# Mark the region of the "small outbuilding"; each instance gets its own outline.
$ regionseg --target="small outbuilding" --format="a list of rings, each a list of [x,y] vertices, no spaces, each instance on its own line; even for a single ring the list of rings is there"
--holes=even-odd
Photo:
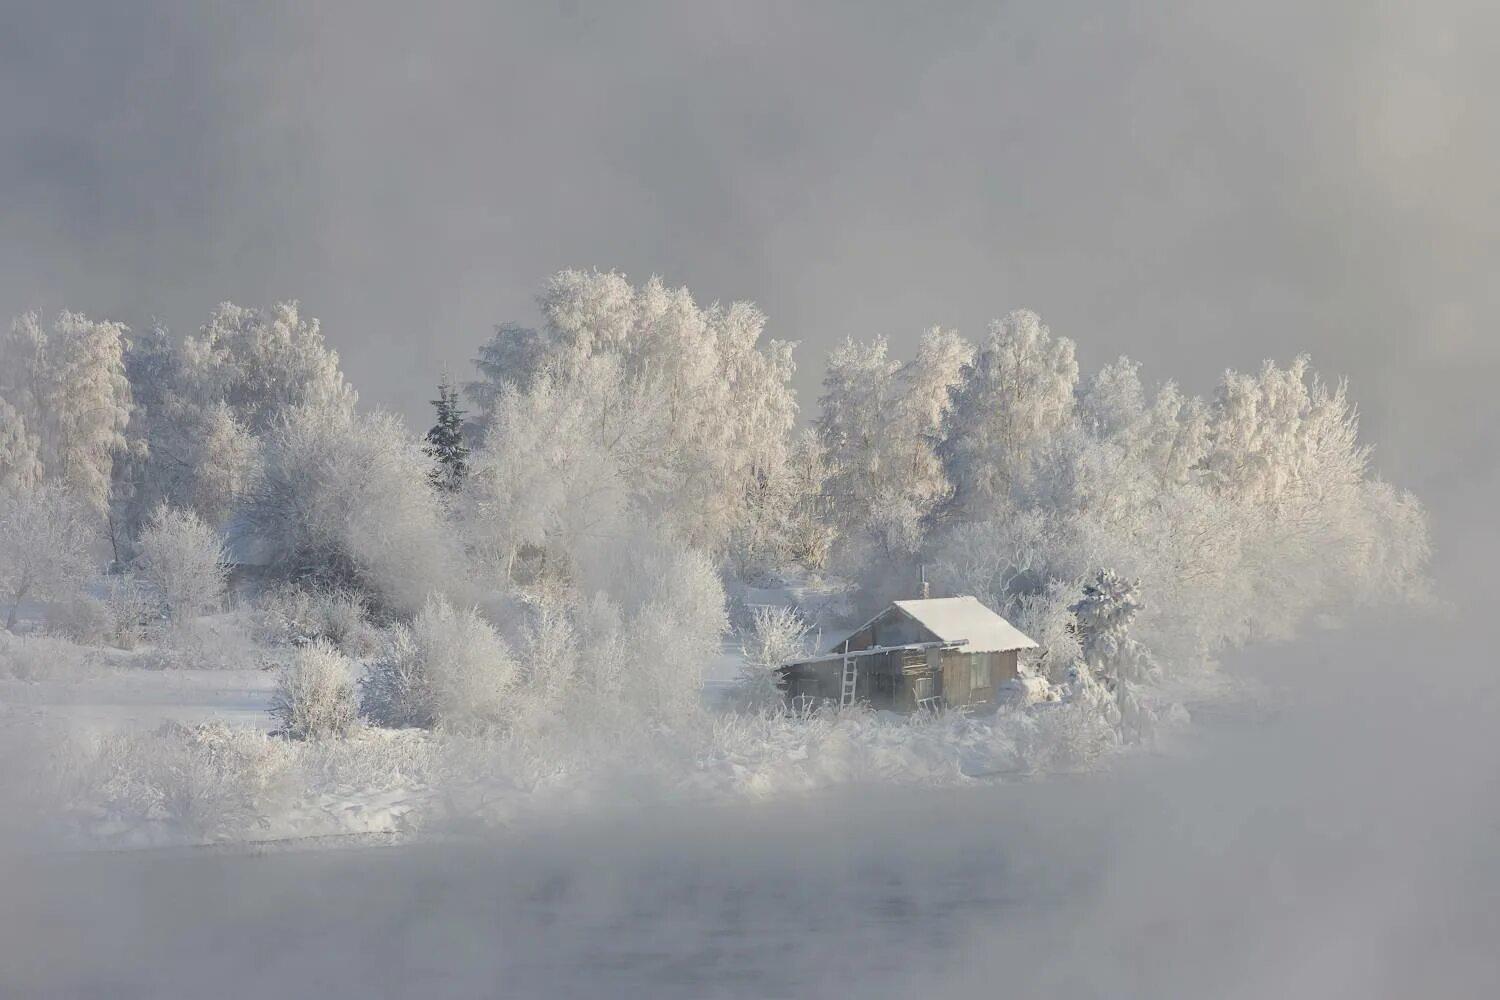
[[[972,596],[897,601],[833,646],[829,652],[785,664],[779,669],[781,689],[792,704],[803,705],[831,702],[842,705],[864,702],[874,708],[905,712],[928,707],[981,708],[993,705],[1001,685],[1018,676],[1017,661],[1019,650],[1035,648],[1038,644]]]

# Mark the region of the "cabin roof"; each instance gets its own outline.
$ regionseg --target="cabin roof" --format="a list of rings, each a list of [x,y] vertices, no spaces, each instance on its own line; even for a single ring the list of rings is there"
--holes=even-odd
[[[843,642],[885,616],[895,609],[911,618],[938,639],[946,643],[964,643],[963,652],[999,652],[1035,648],[1039,645],[1002,617],[971,596],[896,601],[856,629],[826,647],[835,652]]]
[[[989,609],[973,596],[896,601],[892,604],[945,642],[965,641],[964,652],[994,652],[1036,648],[1038,644],[1005,619]]]

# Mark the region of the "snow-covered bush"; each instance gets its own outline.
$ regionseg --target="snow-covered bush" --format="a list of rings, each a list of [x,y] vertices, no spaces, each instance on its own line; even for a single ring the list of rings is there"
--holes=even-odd
[[[514,718],[519,708],[513,691],[520,677],[519,667],[498,632],[474,608],[454,608],[445,598],[433,597],[408,627],[395,629],[388,648],[362,681],[361,710],[375,724],[397,727],[442,725],[446,728],[465,730],[502,726]]]
[[[112,641],[121,649],[132,650],[151,634],[160,622],[159,603],[147,587],[130,572],[108,576],[104,585],[104,605],[109,615]]]
[[[710,559],[699,551],[680,549],[643,528],[593,568],[596,573],[614,565],[607,586],[597,587],[614,600],[622,611],[621,648],[626,659],[621,678],[621,703],[640,715],[659,720],[680,720],[699,710],[703,664],[716,654],[728,624],[723,587]]]
[[[134,566],[145,580],[155,587],[172,622],[179,623],[217,608],[222,599],[227,577],[226,554],[222,537],[191,510],[177,509],[162,505],[155,511],[138,540]]]
[[[25,681],[70,681],[82,679],[97,673],[103,668],[95,651],[63,637],[44,634],[15,635],[0,631],[0,676],[6,676]]]
[[[1070,667],[1083,655],[1071,604],[1081,589],[1079,585],[1051,579],[1043,590],[1019,594],[1014,603],[1013,621],[1020,630],[1039,644],[1036,649],[1023,651],[1020,655],[1020,667],[1024,673],[1055,683],[1063,683],[1068,679]]]
[[[214,723],[190,727],[167,725],[155,741],[154,752],[145,758],[149,769],[141,776],[148,782],[168,820],[196,839],[244,838],[247,832],[265,824],[265,816],[275,811],[278,801],[289,794],[293,758],[284,745],[255,729]]]
[[[342,587],[311,589],[293,584],[283,584],[268,591],[259,601],[255,619],[257,640],[271,645],[297,645],[317,640],[328,641],[350,657],[361,658],[374,654],[381,646],[379,631],[371,621],[368,603],[358,592]]]
[[[137,651],[130,661],[133,666],[152,669],[244,670],[265,668],[268,664],[285,661],[286,657],[256,644],[240,613],[228,612],[189,620],[175,627],[162,631],[159,640]]]
[[[290,745],[249,727],[230,727],[217,722],[192,727],[170,722],[153,731],[140,733],[109,733],[94,737],[71,733],[54,735],[54,755],[61,764],[52,778],[61,785],[55,797],[83,832],[101,841],[133,844],[241,839],[252,837],[289,804],[295,791],[295,758]]]
[[[1121,742],[1119,714],[1112,695],[1097,684],[1090,683],[1075,690],[1060,700],[1042,702],[1010,715],[1019,763],[1022,767],[1033,772],[1084,770],[1105,754],[1119,747]]]
[[[753,609],[749,626],[740,630],[741,652],[745,660],[736,684],[736,700],[745,708],[760,708],[780,703],[781,697],[777,685],[777,668],[808,651],[808,636],[812,628],[796,608],[782,606],[758,606]]]
[[[432,689],[427,676],[427,664],[413,637],[410,629],[403,625],[397,625],[390,632],[385,650],[371,664],[359,681],[360,713],[367,721],[377,726],[392,728],[432,728],[437,722]]]
[[[91,593],[80,591],[68,600],[47,605],[47,632],[86,646],[102,646],[114,640],[114,621],[107,603]]]
[[[270,710],[272,716],[278,723],[278,733],[293,739],[304,740],[346,735],[357,719],[357,706],[352,662],[331,645],[320,641],[301,647],[279,675]]]

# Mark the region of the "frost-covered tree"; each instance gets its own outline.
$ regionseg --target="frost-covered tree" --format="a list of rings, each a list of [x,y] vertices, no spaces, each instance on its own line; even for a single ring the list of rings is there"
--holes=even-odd
[[[293,408],[266,438],[263,470],[241,506],[238,528],[257,544],[277,577],[325,586],[343,586],[366,593],[381,607],[411,613],[422,607],[430,592],[453,588],[456,556],[442,521],[441,507],[426,478],[428,464],[417,440],[407,433],[399,418],[382,412],[362,416],[337,402]]]
[[[460,489],[468,471],[469,448],[465,445],[463,428],[465,412],[460,407],[457,390],[444,377],[438,387],[438,398],[432,401],[436,411],[436,423],[426,433],[424,451],[435,464],[435,468],[428,474],[434,488],[444,493],[453,493]]]
[[[22,415],[4,399],[0,399],[0,497],[30,490],[44,475],[38,451],[38,442],[28,428]]]
[[[464,519],[470,547],[505,579],[516,573],[518,555],[539,558],[546,573],[568,575],[579,549],[594,546],[621,533],[632,502],[632,484],[646,478],[649,467],[660,464],[666,417],[660,398],[635,399],[617,360],[601,358],[589,361],[590,377],[566,382],[545,375],[527,390],[508,386],[496,404],[496,422],[485,446],[475,453],[463,497]]]
[[[227,578],[226,555],[222,536],[190,510],[177,509],[162,505],[155,513],[140,536],[135,566],[143,577],[155,587],[171,620],[180,623],[217,607],[223,596]]]
[[[1078,374],[1074,343],[1066,337],[1054,337],[1036,314],[1020,309],[993,323],[972,364],[965,367],[945,419],[945,434],[940,452],[955,490],[955,508],[968,518],[985,518],[1008,509],[1013,489],[1028,484],[1032,451],[1064,429],[1075,418],[1074,395]]]
[[[831,470],[826,486],[845,532],[867,520],[869,508],[892,476],[892,464],[899,468],[901,460],[892,453],[897,450],[887,444],[892,415],[898,395],[897,375],[901,364],[890,357],[886,338],[878,337],[868,343],[846,338],[830,355],[825,370],[817,429]]]
[[[564,446],[605,462],[604,491],[632,510],[649,511],[687,543],[720,552],[737,520],[744,515],[754,480],[783,464],[796,407],[788,384],[792,373],[791,345],[777,341],[761,344],[765,316],[747,303],[698,307],[686,289],[671,290],[656,277],[637,288],[615,273],[564,271],[553,277],[539,303],[546,322],[538,332],[503,327],[479,357],[483,379],[466,387],[477,409],[491,415],[484,437],[489,467],[529,478],[539,499],[536,509],[508,507],[530,526],[519,534],[538,537],[541,524],[566,520],[568,503],[559,502],[546,451]],[[536,445],[526,440],[541,419],[561,418],[557,441]],[[536,459],[531,471],[501,461]],[[586,405],[588,419],[574,420],[569,414]],[[485,460],[476,454],[476,473]],[[480,493],[494,492],[493,480]]]
[[[132,539],[160,504],[189,508],[210,524],[222,525],[259,472],[261,441],[282,426],[293,409],[312,407],[329,412],[352,411],[356,396],[339,371],[337,354],[325,346],[317,321],[303,319],[295,302],[283,302],[267,313],[222,303],[206,324],[177,349],[160,326],[132,341],[126,355],[126,371],[137,402],[131,414],[126,458],[115,465],[115,519],[120,533]]]
[[[62,601],[72,596],[91,576],[96,566],[91,553],[96,523],[90,510],[68,485],[55,479],[31,490],[0,495],[0,591],[7,605],[6,629],[14,631],[22,601]]]
[[[809,428],[794,437],[785,463],[755,475],[747,492],[744,514],[732,524],[726,550],[733,571],[740,580],[750,581],[760,572],[795,564],[812,569],[823,569],[838,531],[834,518],[834,506],[826,488],[831,471],[817,433]]]
[[[269,312],[244,308],[228,302],[220,304],[198,333],[185,338],[181,353],[182,393],[190,403],[205,407],[221,401],[227,404],[234,420],[253,435],[263,435],[274,429],[285,414],[295,408],[352,409],[357,397],[340,372],[337,353],[326,346],[317,319],[303,319],[295,301],[277,303]]]
[[[832,470],[816,431],[807,429],[797,435],[792,444],[787,461],[779,473],[784,512],[781,519],[783,549],[788,558],[811,569],[822,569],[827,562],[837,532],[827,485]]]
[[[915,358],[903,364],[890,359],[884,338],[863,344],[848,340],[829,357],[818,429],[831,467],[827,487],[837,513],[842,550],[835,562],[842,570],[865,581],[872,600],[880,601],[909,592],[914,583],[913,570],[936,511],[952,492],[937,449],[953,392],[973,349],[955,333],[934,327],[923,333]]]
[[[531,385],[544,358],[542,337],[537,330],[513,324],[498,325],[493,336],[479,348],[473,363],[480,377],[463,385],[463,392],[472,404],[473,414],[465,429],[470,440],[483,444],[489,427],[494,423],[496,405],[503,392],[513,388],[526,389]]]
[[[1121,682],[1139,683],[1153,679],[1159,669],[1149,651],[1130,635],[1130,625],[1142,609],[1138,582],[1127,580],[1108,570],[1102,570],[1083,588],[1082,597],[1070,607],[1076,619],[1083,663],[1099,679],[1111,685]]]
[[[1209,661],[1219,649],[1260,637],[1288,635],[1306,616],[1361,602],[1401,599],[1422,593],[1427,549],[1425,518],[1417,504],[1367,475],[1367,457],[1345,389],[1322,382],[1301,358],[1285,369],[1270,362],[1254,377],[1227,372],[1212,407],[1168,382],[1153,393],[1142,384],[1139,367],[1126,357],[1105,366],[1078,388],[1072,344],[1052,339],[1029,314],[1015,314],[996,329],[955,393],[939,449],[957,487],[948,511],[904,564],[926,563],[939,593],[971,593],[1050,632],[1059,648],[1057,587],[1110,566],[1154,596],[1137,614],[1136,631],[1163,661],[1181,670]],[[878,570],[856,575],[872,593],[898,571],[865,556]],[[1043,648],[1035,665],[1057,681],[1060,658]]]
[[[929,551],[928,574],[938,593],[972,595],[990,607],[1008,608],[1019,595],[1036,592],[1063,568],[1054,563],[1061,546],[1057,537],[1058,527],[1044,512],[1032,509],[996,521],[960,522],[941,535]]]
[[[928,507],[946,499],[951,491],[951,484],[936,449],[943,435],[943,424],[952,404],[953,390],[962,383],[965,368],[972,362],[975,348],[953,331],[932,326],[919,339],[916,356],[900,368],[897,377],[900,394],[890,418],[895,430],[890,437],[891,460],[887,463],[898,487],[917,504]]]
[[[142,336],[131,338],[124,358],[133,398],[126,448],[116,457],[111,520],[118,548],[122,538],[128,547],[160,504],[190,509],[209,524],[222,525],[259,468],[258,442],[227,402],[199,383],[195,374],[186,371],[167,331],[158,325]]]
[[[126,328],[118,323],[92,321],[81,314],[64,311],[47,330],[34,312],[16,318],[7,337],[0,339],[0,395],[20,417],[15,426],[23,427],[36,441],[36,457],[46,478],[60,481],[92,508],[102,513],[108,503],[113,455],[127,443],[123,433],[129,419],[131,399],[123,362]]]
[[[935,451],[950,404],[950,394],[972,354],[972,348],[953,332],[934,327],[923,333],[915,359],[903,364],[890,358],[884,337],[865,344],[848,339],[831,354],[826,372],[818,426],[832,470],[828,488],[847,519],[845,530],[855,530],[875,505],[901,499],[924,511],[949,493],[948,479]]]

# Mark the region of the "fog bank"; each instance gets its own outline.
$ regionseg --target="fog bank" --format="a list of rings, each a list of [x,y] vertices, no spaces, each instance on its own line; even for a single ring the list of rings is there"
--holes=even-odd
[[[1110,774],[940,791],[858,786],[816,799],[642,814],[627,804],[563,826],[527,826],[480,838],[386,850],[237,854],[140,853],[9,859],[0,938],[0,964],[11,992],[73,997],[310,995],[327,996],[970,996],[980,992],[1051,997],[1385,997],[1481,995],[1500,973],[1493,951],[1500,870],[1491,847],[1500,822],[1500,771],[1485,734],[1497,711],[1496,684],[1461,645],[1435,640],[1424,625],[1366,622],[1295,645],[1266,648],[1233,668],[1268,684],[1267,695],[1202,717],[1191,745],[1125,761]]]

